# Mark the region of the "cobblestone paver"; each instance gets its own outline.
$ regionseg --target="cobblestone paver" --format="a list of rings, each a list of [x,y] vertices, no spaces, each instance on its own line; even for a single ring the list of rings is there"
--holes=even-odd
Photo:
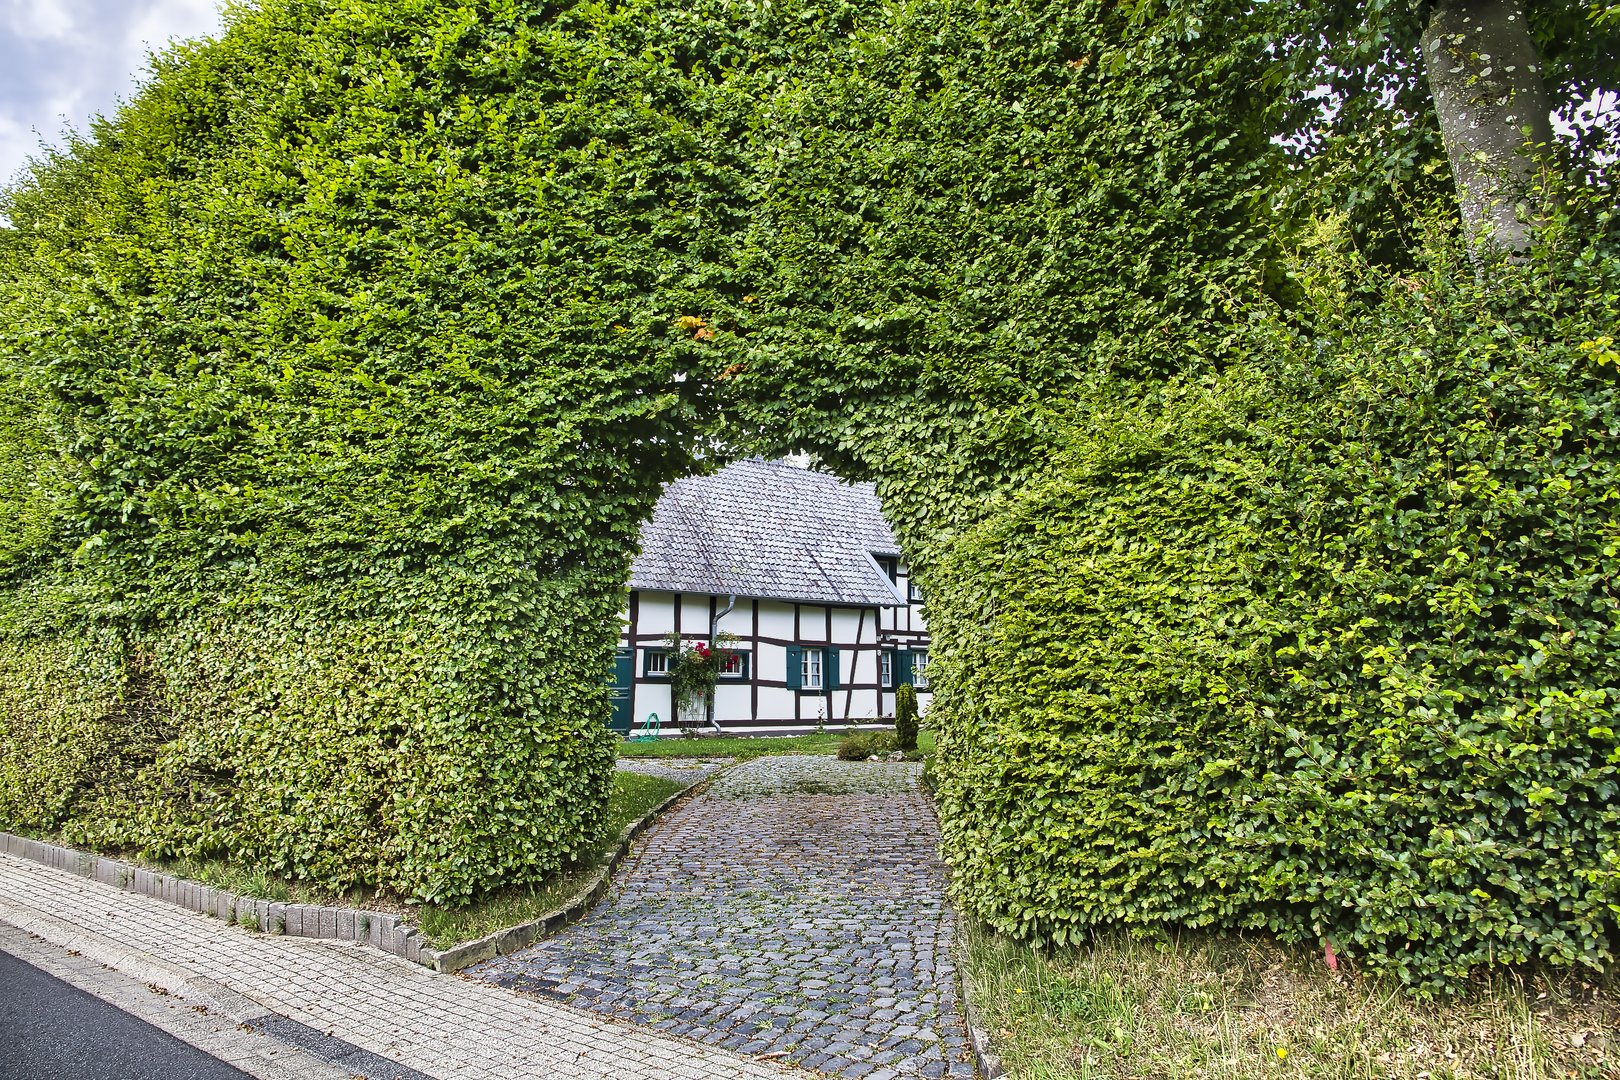
[[[671,780],[690,786],[711,775],[728,763],[731,759],[634,759],[620,758],[617,764],[619,770]]]
[[[0,854],[0,920],[149,982],[157,966],[213,981],[272,1012],[441,1080],[510,1080],[515,1077],[541,1077],[551,1080],[787,1080],[792,1074],[778,1066],[604,1019],[563,1005],[443,975],[365,946],[256,934],[162,902]]]
[[[931,808],[918,787],[920,765],[902,762],[839,762],[826,757],[766,757],[734,767],[648,835],[607,899],[582,922],[526,950],[470,968],[467,975],[732,1049],[850,1078],[971,1078],[974,1074],[951,958],[953,924],[937,854],[938,832]]]

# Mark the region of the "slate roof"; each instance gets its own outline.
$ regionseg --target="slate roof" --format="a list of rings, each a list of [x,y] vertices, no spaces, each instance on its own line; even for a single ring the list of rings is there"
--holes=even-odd
[[[632,566],[630,588],[862,606],[901,606],[906,602],[871,556],[901,553],[871,484],[853,484],[785,462],[753,459],[737,462],[714,474],[677,481],[667,487],[641,533],[642,550]]]

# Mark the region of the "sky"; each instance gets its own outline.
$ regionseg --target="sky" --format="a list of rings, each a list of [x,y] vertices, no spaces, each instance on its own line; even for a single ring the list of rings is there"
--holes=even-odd
[[[218,34],[221,24],[217,0],[0,0],[0,184],[12,179],[42,144],[62,146],[64,127],[83,131],[92,115],[112,113],[120,100],[129,98],[145,68],[148,52],[162,50],[171,40]]]

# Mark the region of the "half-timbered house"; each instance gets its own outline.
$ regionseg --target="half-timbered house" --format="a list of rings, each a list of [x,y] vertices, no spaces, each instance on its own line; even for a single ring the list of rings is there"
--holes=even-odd
[[[615,663],[614,726],[623,732],[672,734],[677,728],[668,672],[670,634],[691,642],[727,640],[731,656],[713,695],[712,716],[680,716],[685,725],[717,726],[730,734],[770,734],[874,723],[894,713],[896,688],[909,682],[926,705],[928,638],[922,600],[871,484],[854,484],[786,462],[749,459],[714,473],[669,484],[641,535],[641,552],[633,566],[621,645]]]

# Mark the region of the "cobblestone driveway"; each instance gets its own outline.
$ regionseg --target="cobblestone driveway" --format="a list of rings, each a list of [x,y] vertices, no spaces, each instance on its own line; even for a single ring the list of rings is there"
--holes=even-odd
[[[529,949],[476,966],[467,975],[721,1046],[851,1078],[973,1077],[950,953],[954,923],[944,899],[936,822],[918,783],[917,763],[846,762],[814,757],[772,757],[741,764],[650,833],[606,900],[582,922]]]

